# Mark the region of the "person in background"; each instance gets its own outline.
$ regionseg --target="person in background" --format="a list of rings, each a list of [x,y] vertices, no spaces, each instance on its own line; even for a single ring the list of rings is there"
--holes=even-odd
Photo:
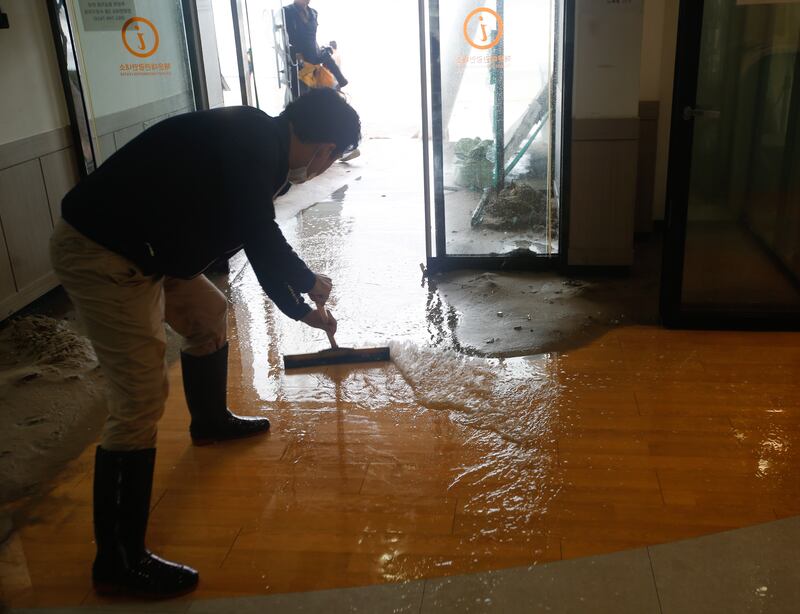
[[[284,20],[290,46],[290,55],[293,61],[303,61],[311,64],[322,65],[332,73],[338,83],[340,89],[347,85],[348,81],[344,76],[327,48],[321,50],[317,42],[318,14],[316,10],[309,7],[310,0],[296,0],[283,8]],[[301,93],[303,86],[298,79],[295,71],[291,71],[291,85],[295,98]]]
[[[333,286],[328,276],[313,273],[287,242],[275,220],[273,200],[289,188],[325,172],[336,160],[359,145],[360,118],[339,93],[331,89],[315,89],[293,101],[276,119],[252,107],[229,107],[178,115],[154,125],[126,144],[67,194],[50,243],[51,259],[56,273],[85,326],[110,389],[107,418],[95,456],[93,502],[96,555],[91,577],[96,591],[155,598],[175,596],[194,590],[198,582],[198,571],[153,555],[145,546],[156,453],[157,425],[163,414],[168,391],[164,321],[184,338],[181,360],[184,393],[191,417],[190,435],[195,446],[264,434],[271,427],[267,417],[243,417],[229,411],[226,398],[228,361],[227,298],[203,274],[211,262],[244,250],[263,290],[286,316],[334,335],[337,323],[324,307]],[[307,294],[318,307],[313,310],[300,295]]]

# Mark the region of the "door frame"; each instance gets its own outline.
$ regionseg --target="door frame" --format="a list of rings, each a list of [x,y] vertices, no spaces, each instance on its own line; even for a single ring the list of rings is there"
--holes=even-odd
[[[239,73],[239,84],[241,95],[242,105],[258,108],[257,86],[255,84],[255,73],[253,69],[253,92],[249,85],[250,72],[249,68],[255,64],[252,56],[248,60],[244,46],[244,38],[245,34],[251,50],[249,20],[247,12],[246,0],[230,0],[234,37],[234,45],[236,50]]]
[[[196,110],[209,110],[209,100],[202,46],[196,0],[181,0],[185,34],[194,101]]]
[[[47,0],[47,7],[53,41],[69,119],[72,139],[72,148],[76,157],[80,177],[84,178],[97,169],[97,156],[91,133],[91,124],[86,105],[86,97],[83,91],[84,75],[76,54],[71,17],[64,2],[57,0]],[[75,92],[68,72],[68,57],[72,58],[75,64],[79,91]],[[62,9],[67,23],[67,34],[62,31],[60,13]]]
[[[679,12],[669,152],[663,253],[661,275],[660,312],[662,323],[669,328],[763,330],[800,330],[800,311],[728,310],[713,306],[707,309],[688,308],[682,304],[682,293],[691,175],[694,119],[683,119],[683,109],[696,107],[697,89],[703,22],[704,0],[680,0]]]

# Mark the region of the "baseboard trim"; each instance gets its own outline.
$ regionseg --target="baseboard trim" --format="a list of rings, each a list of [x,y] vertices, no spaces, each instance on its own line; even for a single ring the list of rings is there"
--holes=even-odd
[[[59,282],[54,272],[50,272],[27,286],[21,291],[13,295],[0,300],[0,322],[11,316],[18,311],[27,306],[47,292],[58,286]]]
[[[114,133],[155,118],[169,114],[191,105],[193,101],[191,90],[167,98],[159,100],[136,107],[101,117],[96,119],[96,133],[98,137]]]
[[[638,117],[629,118],[581,118],[572,120],[572,141],[604,141],[627,140],[637,140],[639,136],[639,125],[640,121]]]
[[[588,278],[593,277],[608,277],[621,278],[628,277],[631,272],[631,266],[601,265],[596,266],[588,265],[567,265],[559,270],[562,274],[574,277]]]
[[[0,170],[26,162],[70,147],[72,142],[71,132],[69,126],[67,126],[0,145]]]

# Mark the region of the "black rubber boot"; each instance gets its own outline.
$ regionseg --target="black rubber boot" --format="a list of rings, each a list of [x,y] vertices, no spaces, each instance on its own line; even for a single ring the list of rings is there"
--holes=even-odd
[[[145,537],[149,514],[155,456],[155,449],[120,452],[108,451],[98,446],[96,452],[94,482],[94,525],[97,553],[92,572],[94,589],[100,594],[120,594],[149,598],[168,598],[188,593],[196,588],[200,574],[194,569],[159,558],[145,549]]]
[[[226,397],[227,383],[228,343],[212,354],[198,357],[181,352],[181,361],[185,396],[192,418],[190,431],[194,445],[207,445],[215,442],[243,438],[265,433],[270,427],[269,419],[263,418],[238,416],[228,411]]]

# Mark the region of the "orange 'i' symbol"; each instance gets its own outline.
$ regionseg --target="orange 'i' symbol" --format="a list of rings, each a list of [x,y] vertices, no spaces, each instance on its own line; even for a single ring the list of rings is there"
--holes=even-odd
[[[130,18],[123,24],[121,32],[122,42],[126,50],[136,57],[143,58],[149,57],[156,53],[159,46],[160,40],[158,31],[155,25],[149,20],[143,17],[134,16]],[[135,42],[132,36],[130,42],[127,35],[129,31],[135,34]]]
[[[146,46],[143,33],[140,32],[140,28],[137,24],[132,28],[137,31],[137,35],[136,35],[139,41],[139,49],[141,50],[145,50]]]
[[[475,48],[481,50],[491,49],[499,43],[503,36],[503,21],[500,15],[494,10],[484,7],[479,7],[469,13],[464,21],[463,28],[463,33],[465,38],[470,45]],[[473,17],[477,17],[480,27],[480,31],[476,37],[478,40],[474,40],[470,32],[473,22]],[[493,30],[490,24],[492,20],[496,22],[496,28]],[[492,19],[484,20],[484,14],[488,14]],[[487,32],[487,25],[489,25],[489,32]]]

